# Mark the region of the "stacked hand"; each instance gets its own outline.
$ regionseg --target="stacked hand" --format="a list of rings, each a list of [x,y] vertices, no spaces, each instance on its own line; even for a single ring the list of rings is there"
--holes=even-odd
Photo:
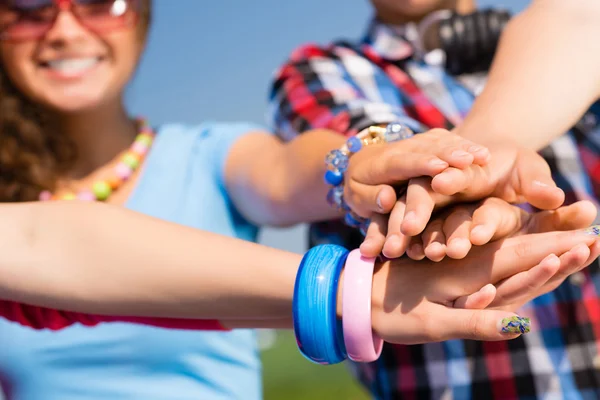
[[[369,146],[352,156],[345,179],[345,201],[358,215],[372,220],[360,250],[367,256],[383,255],[389,258],[401,257],[411,245],[408,255],[420,259],[426,256],[436,260],[446,255],[457,258],[464,257],[472,244],[480,245],[518,230],[514,218],[519,212],[493,202],[472,205],[441,216],[430,222],[433,213],[455,203],[476,202],[492,196],[512,204],[527,202],[542,210],[554,210],[564,202],[564,193],[554,184],[548,164],[535,152],[506,145],[498,145],[488,148],[476,144],[448,131],[436,129],[405,140],[389,144]],[[545,221],[552,218],[573,218],[571,229],[587,226],[595,216],[594,207],[587,203],[553,214],[544,216]],[[472,220],[473,235],[464,235],[470,230],[465,220]],[[509,214],[510,224],[503,221],[504,213]],[[469,245],[461,240],[449,242],[458,238],[470,240]],[[499,210],[502,218],[492,216]],[[489,220],[482,228],[474,229]],[[421,251],[419,244],[425,246]]]

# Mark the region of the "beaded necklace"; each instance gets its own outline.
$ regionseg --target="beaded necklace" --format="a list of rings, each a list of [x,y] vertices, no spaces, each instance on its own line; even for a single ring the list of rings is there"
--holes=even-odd
[[[154,140],[155,135],[152,129],[144,119],[136,119],[140,128],[134,141],[128,150],[123,155],[108,178],[99,180],[93,183],[91,189],[86,189],[82,190],[77,193],[73,192],[63,194],[58,196],[53,194],[49,191],[42,191],[39,196],[39,201],[62,200],[105,201],[129,179],[142,163],[148,152]]]

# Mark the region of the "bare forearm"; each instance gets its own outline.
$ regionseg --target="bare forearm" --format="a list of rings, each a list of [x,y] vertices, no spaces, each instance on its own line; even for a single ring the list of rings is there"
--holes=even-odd
[[[300,256],[285,252],[168,223],[119,208],[99,204],[56,203],[8,205],[0,207],[0,239],[3,244],[3,253],[0,259],[0,297],[46,307],[100,314],[216,319],[239,321],[275,320],[280,325],[290,317],[294,280]]]
[[[234,147],[229,157],[226,173],[229,193],[237,207],[247,218],[261,225],[287,226],[303,222],[310,222],[335,218],[339,214],[325,201],[328,189],[322,178],[325,172],[325,157],[330,150],[340,147],[346,140],[343,136],[332,131],[316,130],[307,132],[290,142],[284,144],[272,136],[260,135],[243,137]]]
[[[600,95],[600,34],[600,2],[593,0],[566,1],[562,0],[537,0],[522,14],[511,21],[502,37],[486,88],[479,97],[463,125],[458,129],[459,133],[475,141],[485,144],[500,140],[507,141],[536,150],[541,149],[576,123],[585,111]]]

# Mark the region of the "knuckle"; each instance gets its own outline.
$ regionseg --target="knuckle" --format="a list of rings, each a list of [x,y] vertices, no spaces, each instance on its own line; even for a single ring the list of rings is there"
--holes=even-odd
[[[485,327],[485,322],[481,314],[482,313],[472,312],[469,316],[465,321],[464,332],[468,339],[475,339],[479,338],[483,336],[485,332],[484,325]]]
[[[417,316],[419,323],[422,327],[422,330],[425,336],[429,341],[434,342],[440,342],[444,340],[444,335],[439,323],[435,321],[431,318],[426,318],[428,317],[421,314]]]

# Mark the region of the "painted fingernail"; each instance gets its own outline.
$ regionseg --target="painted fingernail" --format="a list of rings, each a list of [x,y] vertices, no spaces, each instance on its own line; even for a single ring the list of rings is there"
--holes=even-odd
[[[452,154],[453,157],[463,158],[464,157],[470,156],[470,153],[467,152],[462,150],[455,150]]]
[[[503,318],[500,322],[500,329],[499,329],[501,333],[512,334],[517,333],[524,334],[530,332],[530,326],[531,322],[530,318],[523,317],[517,316]]]
[[[593,236],[596,236],[600,237],[600,225],[595,225],[591,226],[582,231],[585,234]]]

